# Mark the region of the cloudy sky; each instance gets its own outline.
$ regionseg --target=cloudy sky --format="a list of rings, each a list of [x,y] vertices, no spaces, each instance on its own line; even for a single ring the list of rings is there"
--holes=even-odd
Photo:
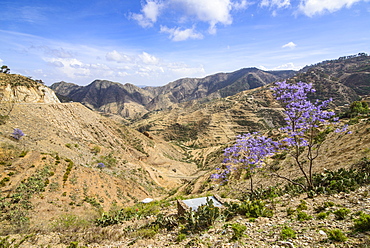
[[[158,86],[185,77],[201,77],[219,72],[229,72],[248,67],[256,67],[266,70],[299,69],[306,65],[361,52],[370,53],[370,0],[141,0],[8,0],[0,0],[0,63],[8,66],[12,72],[42,80],[48,85],[62,80],[86,86],[95,79],[105,79],[117,82]]]

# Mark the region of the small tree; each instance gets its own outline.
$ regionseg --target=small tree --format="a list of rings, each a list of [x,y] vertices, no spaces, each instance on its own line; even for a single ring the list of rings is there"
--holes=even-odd
[[[369,113],[369,107],[367,102],[361,101],[354,101],[350,106],[350,112],[351,118],[354,115],[362,114],[366,114]]]
[[[218,168],[219,173],[212,174],[212,178],[215,179],[227,180],[228,176],[233,172],[241,172],[241,170],[246,170],[249,175],[250,184],[251,190],[251,195],[253,196],[254,191],[253,182],[253,175],[257,169],[261,168],[264,164],[267,157],[273,155],[277,150],[279,144],[271,139],[264,136],[259,133],[255,132],[241,135],[238,136],[235,145],[224,150],[224,156],[226,157],[223,162],[224,168],[222,169]]]
[[[300,82],[294,84],[290,84],[285,82],[277,82],[272,89],[276,98],[281,104],[284,109],[285,119],[288,125],[280,129],[285,133],[286,137],[282,141],[282,145],[287,147],[294,159],[296,164],[306,180],[306,185],[296,183],[306,191],[310,191],[314,189],[313,180],[313,171],[314,160],[318,157],[320,148],[326,134],[334,130],[331,124],[338,124],[338,118],[333,118],[334,112],[327,110],[328,105],[333,99],[321,102],[317,101],[313,103],[307,99],[307,94],[315,92],[311,84]],[[344,131],[345,129],[337,129],[336,132]],[[306,158],[302,158],[303,153]]]
[[[290,84],[285,82],[277,82],[272,89],[276,98],[281,104],[284,109],[285,119],[288,124],[280,129],[284,135],[281,141],[277,142],[258,133],[239,135],[234,146],[226,149],[224,155],[226,156],[223,169],[218,168],[220,173],[213,174],[211,178],[227,180],[232,171],[239,171],[245,168],[250,174],[250,180],[252,195],[253,193],[253,182],[252,173],[259,168],[265,163],[265,159],[280,150],[288,150],[294,159],[297,166],[304,177],[306,182],[305,184],[298,183],[288,178],[276,174],[272,174],[285,179],[294,184],[298,185],[307,192],[314,190],[313,175],[313,170],[314,160],[318,157],[320,148],[326,134],[334,130],[333,125],[338,123],[338,118],[333,118],[335,113],[326,109],[331,100],[321,102],[317,101],[313,103],[308,100],[307,95],[309,93],[315,92],[311,84],[301,82],[294,84]],[[346,131],[346,126],[342,129],[335,129],[336,132]]]
[[[3,65],[2,67],[1,65],[0,72],[1,73],[6,73],[6,74],[10,73],[10,69],[5,65]]]

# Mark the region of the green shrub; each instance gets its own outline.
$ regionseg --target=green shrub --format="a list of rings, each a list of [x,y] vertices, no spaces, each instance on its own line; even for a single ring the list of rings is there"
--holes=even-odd
[[[185,230],[187,230],[190,232],[197,232],[202,231],[209,228],[211,226],[218,220],[222,218],[222,216],[220,208],[216,207],[213,205],[213,201],[207,198],[207,202],[206,204],[199,207],[198,207],[197,211],[186,211],[183,216],[179,216],[179,222],[184,224],[185,226]]]
[[[181,242],[186,239],[187,235],[183,233],[179,233],[176,239],[177,242]]]
[[[231,226],[232,231],[233,229],[233,235],[231,239],[231,240],[235,241],[240,239],[240,238],[244,236],[244,232],[246,231],[247,227],[244,225],[238,223],[234,223]]]
[[[320,220],[326,219],[327,217],[330,213],[331,212],[321,212],[317,214],[316,218]]]
[[[10,178],[8,177],[4,177],[0,182],[0,187],[3,187],[7,184],[5,183],[10,181]]]
[[[302,202],[297,206],[296,210],[298,211],[307,210],[308,209],[307,204],[307,202],[303,200],[299,201]]]
[[[78,216],[71,214],[64,214],[62,215],[61,215],[55,220],[51,223],[52,230],[57,231],[61,231],[69,229],[82,228],[87,227],[92,224],[91,223],[91,222]]]
[[[325,202],[321,205],[320,205],[315,208],[315,211],[319,213],[320,212],[324,211],[325,210],[329,207],[331,207],[335,205],[333,202],[329,201],[328,201],[326,202]]]
[[[296,236],[296,234],[294,230],[289,227],[286,226],[281,230],[280,237],[283,241],[284,240],[291,238],[295,238]]]
[[[22,151],[19,156],[20,157],[25,157],[27,155],[28,151],[26,150],[24,151]]]
[[[297,220],[300,221],[304,221],[312,219],[312,216],[308,215],[306,212],[300,211],[298,212],[297,213]]]
[[[240,203],[226,203],[225,205],[227,209],[224,212],[225,216],[229,219],[237,215],[243,215],[247,217],[247,218],[252,217],[252,218],[265,217],[272,217],[274,212],[270,209],[266,207],[264,202],[259,200],[254,200],[252,201],[245,201],[239,204]]]
[[[128,220],[136,219],[140,219],[146,217],[146,216],[155,215],[159,214],[160,209],[163,202],[160,202],[154,201],[146,204],[140,203],[130,207],[120,209],[116,211],[108,212],[103,212],[100,218],[96,219],[95,221],[96,225],[104,227],[107,226],[121,223]],[[160,223],[155,223],[158,224]]]
[[[350,210],[346,208],[342,208],[340,209],[339,209],[333,212],[336,217],[337,220],[344,220],[350,212]]]
[[[70,149],[72,146],[72,144],[68,143],[64,145],[66,146],[66,147]]]
[[[325,230],[325,231],[328,235],[328,237],[329,239],[334,241],[343,242],[347,240],[348,239],[344,233],[343,235],[343,232],[339,229],[334,229],[330,230]]]
[[[172,230],[174,227],[178,226],[178,222],[176,217],[174,216],[176,215],[170,215],[166,216],[161,213],[160,212],[157,216],[156,221],[153,223],[161,228],[165,228],[168,230]]]
[[[354,220],[354,229],[357,231],[363,232],[370,231],[370,214],[368,214],[360,213],[360,214],[359,218]]]

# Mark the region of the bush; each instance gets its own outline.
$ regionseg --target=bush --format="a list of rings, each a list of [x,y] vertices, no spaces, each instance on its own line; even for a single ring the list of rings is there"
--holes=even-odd
[[[317,214],[316,218],[319,220],[327,219],[325,218],[331,213],[329,212],[319,212],[321,213]]]
[[[207,229],[212,225],[214,224],[216,220],[222,218],[221,212],[220,208],[216,207],[214,207],[213,202],[213,201],[207,198],[207,202],[206,205],[201,205],[203,206],[198,207],[197,211],[186,211],[183,216],[179,216],[179,222],[184,224],[185,226],[185,230],[192,232],[198,232]]]
[[[224,213],[225,213],[225,216],[229,219],[237,215],[243,215],[249,218],[250,217],[254,218],[263,217],[272,217],[274,212],[270,209],[266,208],[265,204],[263,201],[257,200],[253,200],[255,201],[246,201],[239,204],[237,203],[226,203],[225,205],[227,208]]]
[[[295,238],[296,236],[296,234],[294,230],[289,227],[286,226],[281,230],[280,237],[283,241],[284,240],[291,238]]]
[[[337,220],[344,220],[350,212],[350,210],[346,208],[342,208],[340,209],[339,209],[333,212],[336,217]]]
[[[246,231],[247,227],[244,225],[238,223],[234,223],[231,226],[232,231],[233,229],[233,235],[231,239],[231,240],[235,241],[240,239],[240,238],[244,236],[244,232]]]
[[[329,239],[334,241],[343,242],[347,240],[348,239],[344,233],[343,235],[343,232],[339,229],[333,229],[331,230],[325,230],[328,235],[328,237]]]
[[[354,228],[356,231],[363,232],[370,231],[370,214],[368,214],[360,213],[360,214],[359,218],[354,220],[355,224],[354,223]]]
[[[187,235],[183,233],[179,233],[176,239],[177,242],[181,242],[186,239]]]
[[[312,216],[308,215],[306,212],[300,211],[298,212],[297,213],[297,220],[299,221],[303,221],[312,219]]]
[[[152,215],[156,215],[159,213],[161,205],[160,202],[156,202],[154,201],[146,204],[140,203],[130,207],[119,209],[121,210],[110,212],[104,212],[101,216],[100,218],[95,220],[96,225],[104,227],[107,226],[117,224],[133,219],[140,219],[144,217]]]

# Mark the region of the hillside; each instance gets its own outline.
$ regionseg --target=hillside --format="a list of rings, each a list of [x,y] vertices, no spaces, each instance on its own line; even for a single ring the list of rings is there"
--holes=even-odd
[[[1,208],[6,219],[1,218],[1,232],[3,233],[30,225],[34,227],[47,223],[72,210],[77,214],[91,218],[101,210],[108,210],[114,203],[118,206],[130,205],[149,197],[161,197],[170,190],[182,184],[182,180],[194,178],[197,165],[185,162],[185,158],[182,150],[154,136],[146,136],[124,125],[90,110],[79,103],[47,103],[45,96],[43,102],[9,101],[3,97],[1,103],[2,109],[7,111],[1,114],[3,122],[0,126],[0,162],[1,200],[13,207]],[[8,81],[6,87],[17,96],[27,95],[27,99],[34,99],[46,92],[43,85],[35,83],[27,87],[12,83],[20,77],[16,75],[6,75]],[[15,128],[20,129],[25,135],[17,139],[12,137]],[[24,191],[24,187],[32,187],[41,182],[35,191]],[[14,198],[20,194],[25,198],[25,202],[19,202]],[[56,99],[54,93],[50,91],[50,97]],[[22,215],[16,215],[20,210]]]
[[[178,80],[161,87],[150,87],[140,88],[130,84],[121,84],[103,80],[97,80],[86,86],[78,86],[74,84],[63,82],[55,83],[50,87],[60,96],[75,101],[80,102],[93,109],[108,113],[116,114],[133,119],[139,117],[152,110],[166,109],[180,103],[195,100],[214,99],[229,96],[244,90],[251,89],[265,85],[275,81],[284,79],[294,75],[294,71],[267,72],[254,68],[248,68],[230,73],[220,73],[202,78],[187,78]]]
[[[65,94],[67,102],[60,103],[53,92],[45,90],[45,86],[28,78],[12,74],[0,75],[1,96],[0,107],[0,245],[27,247],[272,247],[368,247],[370,243],[370,198],[370,117],[368,112],[343,114],[352,102],[361,99],[370,102],[366,93],[369,56],[360,55],[321,63],[305,68],[288,80],[295,81],[304,80],[313,84],[317,90],[310,98],[326,99],[332,96],[333,102],[329,107],[342,115],[341,122],[349,125],[348,129],[352,133],[338,133],[331,128],[326,132],[319,131],[321,145],[313,169],[316,189],[306,193],[285,178],[300,181],[301,174],[291,153],[283,151],[269,158],[266,165],[253,175],[253,195],[249,172],[233,173],[229,180],[221,183],[209,178],[222,165],[223,150],[233,144],[237,134],[259,131],[277,140],[283,137],[278,128],[285,122],[281,106],[273,97],[270,84],[263,84],[252,89],[249,83],[287,76],[290,72],[265,72],[255,69],[245,69],[229,74],[217,74],[201,79],[183,79],[162,87],[141,89],[129,84],[124,85],[101,80],[84,87],[62,82],[52,86],[57,92]],[[199,211],[180,215],[177,200],[204,197],[219,194],[227,203],[222,210],[209,206],[201,207]],[[262,79],[234,85],[229,83],[242,77]],[[71,95],[79,97],[83,103],[69,101]],[[146,198],[154,198],[152,203],[141,203]]]

